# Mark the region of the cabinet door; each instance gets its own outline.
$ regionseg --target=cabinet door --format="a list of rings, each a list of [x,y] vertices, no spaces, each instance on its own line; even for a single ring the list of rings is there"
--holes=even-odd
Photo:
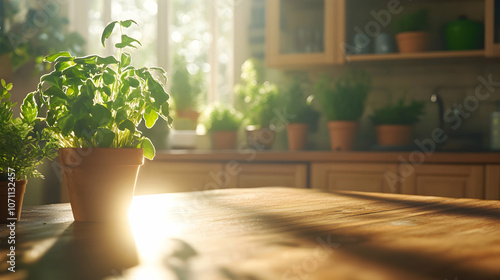
[[[485,46],[486,56],[492,57],[496,57],[500,56],[500,0],[485,0]]]
[[[397,164],[370,164],[318,163],[314,163],[311,167],[311,187],[326,190],[344,190],[355,191],[378,192],[389,192],[396,193],[398,189],[397,183],[393,184],[394,180],[388,179],[393,177],[389,175],[395,175],[397,171]]]
[[[481,165],[449,165],[431,164],[417,165],[401,164],[399,173],[402,175],[401,190],[402,194],[410,194],[447,197],[462,198],[484,198],[484,167]]]
[[[485,195],[485,199],[493,199],[500,200],[500,165],[488,165],[486,166],[486,170]]]
[[[140,169],[137,181],[135,195],[163,193],[199,191],[209,189],[221,188],[225,187],[217,183],[217,178],[222,170],[222,164],[218,163],[205,163],[183,162],[159,162],[151,161],[144,164]]]
[[[307,168],[306,164],[241,164],[231,169],[233,170],[231,180],[228,185],[229,187],[250,188],[255,187],[278,186],[303,188],[307,187]]]
[[[333,64],[337,59],[341,59],[340,55],[339,38],[343,38],[344,0],[267,0],[266,5],[266,59],[268,66],[288,68]]]

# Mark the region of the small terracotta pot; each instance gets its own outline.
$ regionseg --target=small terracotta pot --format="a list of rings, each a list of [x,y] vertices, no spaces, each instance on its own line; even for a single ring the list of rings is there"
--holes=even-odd
[[[64,148],[59,150],[59,161],[67,188],[73,214],[75,220],[81,222],[106,222],[123,221],[127,219],[129,206],[132,200],[139,168],[144,162],[142,149],[128,148]]]
[[[408,145],[411,143],[413,128],[413,126],[409,125],[377,125],[376,128],[378,144],[384,146],[397,146]]]
[[[348,151],[353,149],[354,143],[355,138],[358,125],[357,121],[328,121],[328,126],[330,134],[331,147],[333,151]]]
[[[414,32],[404,32],[396,34],[397,43],[398,47],[400,53],[413,53],[427,51],[429,48],[429,39],[430,35],[428,32],[420,31]]]
[[[258,150],[271,149],[274,142],[275,136],[275,131],[269,128],[265,128],[257,129],[253,126],[249,126],[246,130],[247,136],[247,144],[249,148],[253,148]]]
[[[212,132],[212,140],[213,148],[217,150],[232,149],[234,149],[236,145],[237,135],[237,131],[216,131]]]
[[[194,110],[179,110],[181,111],[176,111],[176,114],[178,118],[185,118],[190,120],[196,123],[198,120],[200,113]]]
[[[303,150],[305,147],[308,129],[308,124],[302,123],[289,123],[288,125],[287,123],[287,128],[288,142],[289,150],[295,151],[299,150]]]
[[[4,224],[9,223],[13,221],[20,221],[21,217],[21,213],[23,201],[24,196],[26,188],[27,180],[22,180],[18,181],[11,182],[7,181],[0,181],[0,223]],[[11,191],[14,186],[15,192]],[[9,194],[11,195],[9,198]]]

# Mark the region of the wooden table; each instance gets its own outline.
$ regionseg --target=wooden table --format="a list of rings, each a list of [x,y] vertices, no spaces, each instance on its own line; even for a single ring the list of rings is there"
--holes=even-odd
[[[328,193],[305,189],[275,188],[229,189],[190,193],[166,194],[136,197],[132,206],[130,225],[117,225],[73,222],[69,203],[23,208],[23,221],[17,223],[15,232],[16,248],[16,273],[9,272],[7,239],[10,232],[4,225],[0,231],[0,277],[11,279],[171,279],[305,280],[309,279],[396,280],[431,279],[435,280],[500,279],[500,202],[479,200],[348,192]]]

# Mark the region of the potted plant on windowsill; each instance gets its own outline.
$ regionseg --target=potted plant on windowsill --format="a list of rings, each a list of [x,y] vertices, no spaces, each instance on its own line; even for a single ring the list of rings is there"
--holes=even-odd
[[[242,64],[241,82],[235,86],[235,90],[239,107],[238,108],[243,112],[247,125],[246,129],[247,133],[247,145],[252,148],[259,149],[270,149],[274,142],[275,134],[273,121],[276,119],[276,109],[279,105],[279,91],[276,85],[265,80],[262,62],[253,59],[249,59]]]
[[[211,133],[212,137],[213,148],[217,150],[228,149],[235,149],[237,137],[237,132],[242,122],[242,117],[240,113],[228,105],[220,104],[216,104],[207,111],[206,119],[204,122],[207,131]]]
[[[283,105],[284,103],[283,111],[292,118],[288,120],[287,127],[288,145],[290,150],[294,151],[299,150],[304,150],[308,131],[315,131],[317,127],[317,123],[320,115],[312,106],[313,96],[305,96],[304,91],[299,81],[295,79],[291,84],[288,90],[283,93]]]
[[[412,53],[426,51],[429,49],[429,42],[430,34],[426,30],[427,26],[428,10],[423,9],[413,12],[408,12],[400,15],[393,20],[393,26],[396,33],[396,38],[398,47],[400,53]]]
[[[376,127],[378,144],[382,146],[399,146],[410,145],[413,131],[413,125],[419,121],[419,118],[423,113],[425,102],[421,102],[413,101],[408,104],[405,104],[403,98],[395,104],[389,104],[375,111],[371,118],[372,122]]]
[[[28,178],[35,178],[39,177],[43,178],[42,174],[36,168],[46,159],[50,160],[56,157],[57,153],[57,146],[54,139],[47,132],[42,129],[42,121],[36,118],[37,114],[37,107],[34,99],[33,94],[29,94],[25,99],[21,107],[21,114],[20,118],[13,118],[13,108],[16,104],[11,102],[9,92],[12,88],[12,84],[7,84],[2,78],[0,90],[0,119],[1,123],[0,128],[0,223],[6,223],[13,219],[20,220],[23,200],[24,195]]]
[[[143,164],[144,157],[152,160],[155,155],[155,150],[150,140],[136,128],[143,119],[147,128],[151,128],[160,116],[170,124],[172,120],[169,114],[168,96],[163,82],[154,77],[156,73],[166,81],[166,74],[163,69],[156,67],[135,68],[131,63],[131,55],[123,49],[140,45],[139,41],[124,34],[122,30],[138,23],[132,20],[110,22],[105,28],[102,35],[102,46],[118,26],[122,40],[115,44],[118,56],[101,57],[96,55],[81,57],[73,57],[67,51],[48,56],[44,59],[54,65],[54,70],[41,78],[38,88],[41,103],[48,108],[46,118],[50,131],[60,142],[59,160],[67,188],[75,221],[112,221],[125,218],[133,195],[139,167]]]
[[[321,111],[327,117],[332,150],[336,151],[351,150],[353,147],[359,119],[362,115],[364,111],[366,98],[371,89],[371,77],[367,72],[359,70],[352,70],[343,74],[335,80],[332,81],[328,76],[324,75],[319,79],[315,86],[321,106]]]

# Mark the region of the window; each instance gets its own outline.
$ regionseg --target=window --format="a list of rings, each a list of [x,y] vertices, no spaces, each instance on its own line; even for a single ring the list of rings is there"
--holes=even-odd
[[[201,71],[207,85],[208,102],[220,101],[229,103],[233,102],[233,14],[234,2],[239,0],[116,0],[92,0],[86,1],[70,0],[70,17],[75,21],[70,24],[85,37],[88,43],[87,52],[108,55],[112,52],[111,47],[103,49],[100,44],[100,37],[105,24],[113,20],[134,19],[141,25],[130,30],[132,36],[138,39],[143,45],[140,49],[131,51],[136,65],[158,65],[170,71],[174,55],[181,55],[185,57],[188,63],[187,69],[193,74]]]

